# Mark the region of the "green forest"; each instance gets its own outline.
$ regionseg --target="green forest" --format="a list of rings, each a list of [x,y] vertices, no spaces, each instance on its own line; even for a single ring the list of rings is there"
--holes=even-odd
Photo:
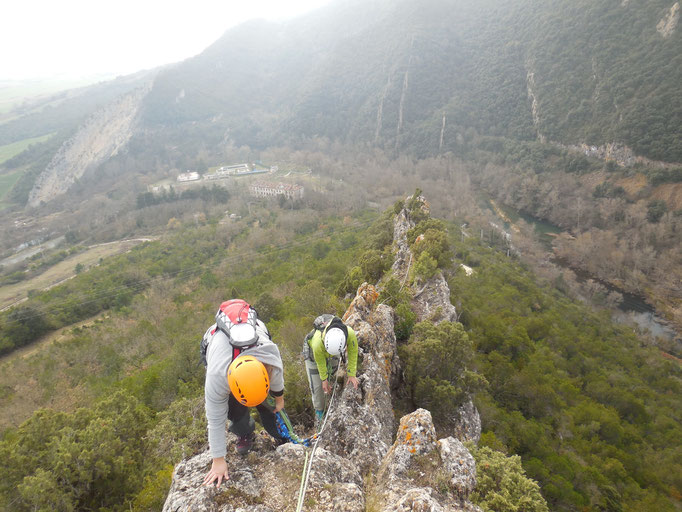
[[[468,152],[480,136],[504,137],[514,141],[543,140],[565,144],[623,142],[637,154],[666,162],[682,162],[679,84],[682,80],[679,29],[664,37],[656,28],[672,6],[667,0],[651,2],[521,1],[421,1],[374,5],[377,16],[358,19],[331,8],[310,27],[305,17],[286,28],[297,36],[284,32],[268,39],[274,27],[262,24],[245,26],[228,33],[202,54],[177,68],[161,73],[143,111],[146,122],[155,128],[180,123],[196,132],[218,112],[224,113],[218,125],[229,129],[234,142],[260,148],[275,144],[297,145],[308,137],[324,137],[349,143],[371,144],[427,157],[446,151]],[[315,54],[290,44],[305,30],[314,43]],[[258,34],[259,45],[242,43],[243,31]],[[182,103],[172,101],[180,88],[191,92]],[[221,68],[215,77],[214,61],[229,61],[233,66]],[[275,78],[268,81],[257,80],[265,72]],[[347,38],[335,39],[334,33],[349,33]],[[259,83],[257,88],[249,89],[249,82]]]
[[[6,415],[0,449],[6,476],[0,484],[0,505],[13,510],[158,510],[166,496],[173,464],[205,447],[201,368],[197,345],[219,302],[229,296],[242,296],[254,304],[281,349],[285,364],[287,410],[297,425],[312,425],[307,386],[299,358],[300,342],[319,311],[343,312],[349,300],[345,292],[359,281],[380,279],[390,265],[393,207],[380,215],[367,210],[349,217],[319,216],[310,210],[260,210],[258,223],[187,225],[178,233],[116,257],[26,304],[22,318],[3,318],[3,329],[43,317],[45,332],[61,319],[65,323],[104,311],[95,322],[73,329],[64,340],[41,346],[33,357],[3,361],[0,402]],[[418,230],[426,234],[413,278],[422,280],[437,271],[445,271],[461,321],[435,330],[431,324],[416,324],[398,287],[386,280],[384,300],[394,303],[398,320],[396,327],[406,378],[399,407],[406,410],[451,399],[459,404],[464,392],[474,391],[484,426],[481,447],[490,474],[480,499],[507,499],[520,489],[513,485],[498,496],[494,482],[500,470],[536,479],[550,510],[677,510],[682,488],[680,406],[682,368],[639,341],[627,328],[613,325],[606,314],[599,315],[563,295],[560,283],[537,283],[530,270],[503,249],[462,235],[457,227],[425,217],[410,236],[413,246]],[[442,384],[430,387],[418,370],[426,358],[439,358],[444,349],[463,362],[469,373],[454,376],[450,365],[440,365],[432,377]],[[34,391],[24,394],[20,375],[34,374]],[[112,276],[106,287],[93,288],[98,271]],[[457,269],[460,261],[475,269],[471,277]],[[434,408],[434,421],[443,422],[445,410]],[[523,469],[504,457],[519,455]]]

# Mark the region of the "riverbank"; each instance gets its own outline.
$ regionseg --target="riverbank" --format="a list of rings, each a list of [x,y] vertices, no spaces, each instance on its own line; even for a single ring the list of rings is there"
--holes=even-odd
[[[532,227],[533,231],[549,256],[543,258],[558,269],[571,270],[581,288],[586,288],[590,280],[605,289],[605,296],[611,294],[611,300],[596,305],[611,310],[613,320],[618,323],[635,325],[640,335],[645,337],[649,336],[664,350],[672,353],[673,357],[682,356],[682,326],[677,324],[675,315],[667,310],[666,302],[660,298],[641,295],[624,290],[618,284],[602,280],[590,274],[584,269],[571,266],[568,262],[556,256],[553,243],[563,237],[573,239],[572,235],[565,232],[560,227],[504,204],[500,204],[489,197],[482,196],[486,208],[504,223],[506,229],[516,234],[521,233],[518,224],[520,219]],[[617,302],[610,304],[616,296],[622,297]],[[582,297],[586,300],[594,301],[594,297]]]

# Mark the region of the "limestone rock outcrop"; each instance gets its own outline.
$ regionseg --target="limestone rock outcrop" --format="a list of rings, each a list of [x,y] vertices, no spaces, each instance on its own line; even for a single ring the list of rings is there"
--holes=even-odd
[[[678,24],[680,16],[680,2],[675,2],[669,11],[664,18],[660,20],[656,27],[657,30],[662,37],[667,38],[671,36],[674,32]]]
[[[327,423],[320,445],[324,448],[347,458],[359,467],[364,474],[377,466],[390,447],[394,429],[395,422],[391,397],[391,382],[397,379],[399,366],[395,336],[393,326],[393,313],[390,307],[381,304],[373,313],[367,301],[376,300],[377,294],[373,286],[363,284],[344,317],[347,324],[355,330],[361,343],[362,356],[358,390],[347,384],[342,390],[328,416]]]
[[[398,429],[396,441],[384,459],[376,477],[376,487],[373,491],[375,503],[383,512],[404,512],[417,510],[432,511],[473,511],[480,510],[467,500],[476,485],[476,473],[475,462],[472,456],[460,441],[450,437],[445,439],[437,440],[430,413],[422,408],[402,418]]]
[[[443,321],[457,321],[457,311],[450,301],[450,289],[441,271],[439,269],[434,276],[424,282],[417,284],[411,303],[411,308],[417,315],[417,321],[429,320],[437,324]],[[391,269],[394,276],[403,283],[409,278],[410,267],[415,263],[407,239],[407,232],[415,226],[407,209],[403,208],[396,216],[394,222],[394,233],[395,259]],[[417,199],[423,211],[428,212],[428,205],[421,195]]]
[[[142,100],[150,90],[150,84],[124,95],[102,108],[87,119],[74,136],[65,142],[36,181],[29,195],[28,205],[34,207],[51,200],[65,192],[89,169],[100,164],[119,153],[126,145],[131,138],[137,118],[137,114]]]
[[[251,453],[246,457],[241,457],[232,452],[226,456],[231,477],[220,488],[203,486],[202,481],[211,464],[210,454],[205,452],[180,463],[175,468],[172,485],[163,508],[163,512],[276,512],[296,509],[300,479],[305,461],[305,449],[302,445],[286,444],[273,449],[271,441],[263,436],[258,436]],[[315,454],[314,470],[310,473],[304,510],[331,510],[349,512],[359,512],[365,510],[362,478],[358,469],[349,461],[318,447]],[[230,434],[228,441],[235,440]]]

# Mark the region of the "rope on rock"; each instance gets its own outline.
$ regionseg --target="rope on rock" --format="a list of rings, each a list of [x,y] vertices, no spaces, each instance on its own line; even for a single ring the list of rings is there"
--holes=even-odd
[[[337,387],[337,381],[335,378],[331,396],[327,407],[321,427],[317,433],[307,440],[315,439],[310,455],[308,465],[308,455],[306,451],[306,458],[301,479],[301,488],[300,486],[296,512],[301,512],[303,504],[303,500],[306,492],[311,471],[313,467],[313,460],[318,444],[327,422],[334,400]]]

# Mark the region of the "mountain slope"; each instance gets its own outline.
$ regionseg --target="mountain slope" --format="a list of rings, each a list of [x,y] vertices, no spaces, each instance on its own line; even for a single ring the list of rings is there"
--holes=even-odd
[[[202,54],[160,75],[147,102],[146,116],[148,123],[209,122],[239,143],[259,146],[320,136],[429,154],[460,147],[471,132],[521,139],[539,138],[564,143],[625,142],[640,154],[660,160],[682,161],[680,84],[682,80],[679,30],[673,28],[665,38],[655,27],[670,8],[668,0],[659,0],[646,5],[606,3],[525,0],[520,2],[471,2],[460,0],[422,0],[418,2],[341,2],[285,25],[253,22],[230,31]]]
[[[323,8],[283,24],[254,20],[230,30],[200,55],[160,71],[140,108],[140,122],[125,151],[146,173],[190,166],[209,154],[218,158],[226,144],[260,149],[280,145],[296,148],[312,139],[321,138],[423,157],[450,151],[468,155],[488,136],[507,138],[511,143],[536,140],[567,145],[626,145],[638,155],[667,162],[682,162],[682,61],[678,9],[668,0],[656,0],[648,3],[541,0],[432,0],[362,1],[336,1]],[[137,76],[94,87],[86,94],[0,126],[0,142],[43,134],[79,123],[98,106],[113,102],[146,78]],[[34,181],[38,170],[26,178]]]

